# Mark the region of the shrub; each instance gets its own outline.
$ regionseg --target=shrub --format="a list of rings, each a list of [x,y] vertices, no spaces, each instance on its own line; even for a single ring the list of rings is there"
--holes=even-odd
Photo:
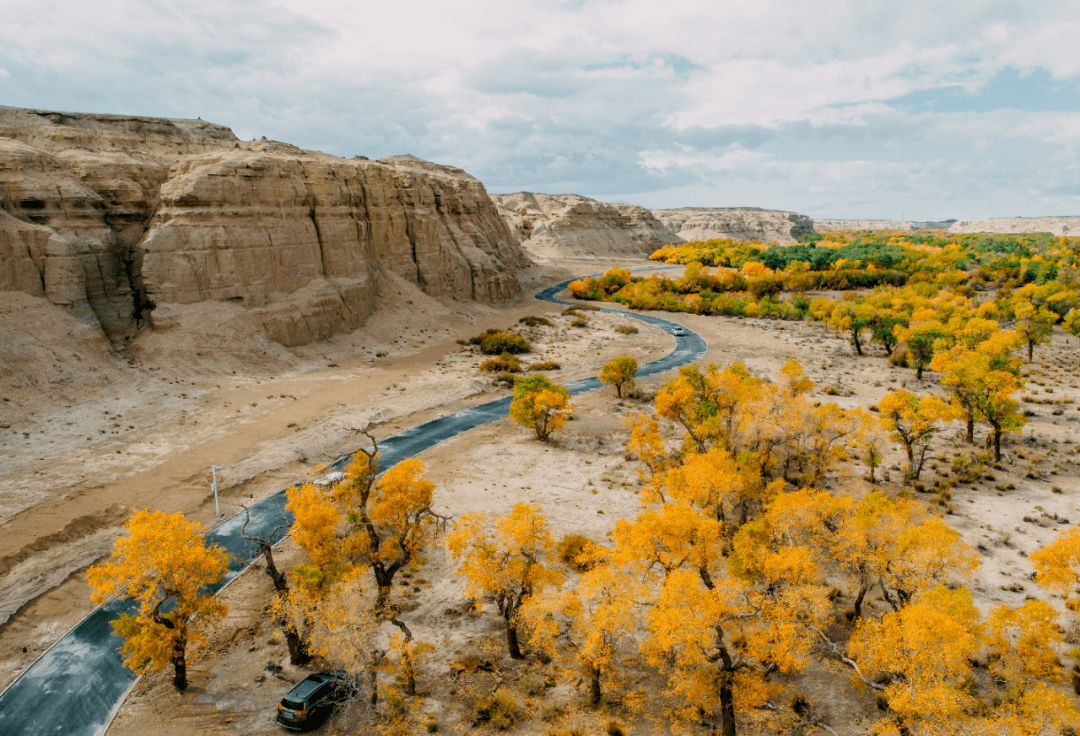
[[[552,322],[548,319],[544,317],[530,316],[519,318],[519,323],[525,324],[526,326],[533,327],[540,325],[545,326],[552,326]]]
[[[583,328],[588,326],[588,322],[583,316],[579,316],[571,322],[571,326]]]
[[[528,367],[528,370],[533,371],[538,371],[561,370],[561,364],[555,361],[545,361],[543,362],[539,362],[532,364]]]
[[[557,546],[557,557],[566,565],[580,572],[587,571],[602,561],[603,548],[593,542],[583,535],[577,534],[569,534],[564,536]]]
[[[766,276],[750,279],[748,283],[748,289],[751,295],[757,299],[774,296],[783,290],[783,284],[781,278]]]
[[[638,327],[631,325],[619,325],[615,327],[615,332],[622,334],[637,334],[639,331]]]
[[[521,710],[511,694],[505,691],[501,691],[493,695],[483,694],[470,698],[469,720],[473,726],[489,723],[498,730],[507,730],[512,728],[521,715]]]
[[[521,365],[519,360],[508,352],[504,352],[501,356],[484,361],[480,366],[480,370],[487,372],[507,372],[514,373],[521,372]]]
[[[890,363],[895,366],[904,368],[908,367],[908,352],[906,344],[898,344],[893,350],[888,359]]]
[[[477,336],[472,337],[468,340],[468,344],[476,345],[480,345],[483,339],[490,335],[497,334],[500,332],[497,328],[492,328],[487,330],[483,333]]]
[[[494,382],[497,383],[502,383],[508,386],[513,387],[517,379],[515,376],[509,373],[504,373],[495,377]]]
[[[480,345],[482,353],[490,355],[499,355],[507,353],[514,354],[529,352],[531,348],[530,344],[523,338],[515,333],[507,331],[494,331],[480,336]]]

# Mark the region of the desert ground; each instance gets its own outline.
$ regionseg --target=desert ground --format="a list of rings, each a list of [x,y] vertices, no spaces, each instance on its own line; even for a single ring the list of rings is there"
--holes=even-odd
[[[525,361],[556,360],[563,368],[548,375],[560,382],[597,374],[601,364],[622,353],[645,363],[669,352],[671,337],[643,323],[633,336],[614,332],[629,319],[589,311],[587,328],[574,328],[557,307],[527,297],[500,309],[424,304],[378,315],[359,332],[301,348],[229,362],[225,371],[177,360],[152,363],[133,354],[123,366],[96,367],[111,378],[97,393],[33,405],[16,396],[4,404],[0,483],[16,491],[6,496],[0,511],[0,681],[3,687],[92,607],[84,569],[107,553],[127,515],[145,506],[183,512],[208,527],[216,523],[209,466],[219,464],[223,513],[276,491],[357,446],[360,429],[383,438],[444,413],[510,393],[477,369],[481,356],[457,342],[490,327],[510,327],[525,315],[547,316],[555,326],[522,329],[535,348]],[[442,514],[502,510],[521,500],[541,504],[558,534],[581,533],[603,544],[618,518],[631,519],[640,511],[638,462],[627,459],[627,416],[651,409],[651,398],[670,374],[642,380],[636,398],[617,399],[610,388],[574,398],[576,418],[548,444],[504,419],[448,441],[422,455]],[[501,618],[466,601],[445,550],[436,547],[396,594],[415,637],[436,646],[418,684],[424,696],[412,723],[436,722],[441,731],[469,730],[464,704],[470,695],[500,685],[518,694],[526,712],[516,732],[527,734],[572,731],[600,734],[611,720],[628,733],[648,733],[663,722],[631,708],[630,692],[663,686],[646,668],[611,687],[612,695],[601,712],[580,709],[584,691],[578,673],[532,657],[517,663],[504,656]],[[1006,442],[1006,458],[973,483],[954,487],[945,519],[981,552],[982,565],[971,588],[979,607],[1049,595],[1034,585],[1027,554],[1080,517],[1080,405],[1025,403],[1030,423]],[[258,563],[222,592],[231,611],[202,658],[188,668],[192,685],[184,695],[174,693],[168,671],[149,674],[138,682],[108,733],[145,736],[198,733],[273,734],[277,700],[306,672],[290,666],[283,639],[264,612],[272,587]],[[742,361],[756,374],[771,377],[791,357],[799,361],[815,384],[814,400],[867,407],[898,387],[939,394],[932,372],[917,382],[911,370],[893,367],[876,346],[858,359],[846,338],[817,324],[662,313],[701,334],[710,345],[702,364]],[[841,734],[864,733],[875,714],[872,700],[847,687],[847,676],[820,662],[799,682],[817,716]],[[1026,398],[1080,399],[1077,341],[1058,332],[1027,367]],[[650,269],[648,261],[577,261],[550,263],[533,273],[526,294],[571,275],[593,273],[613,265]],[[954,452],[966,450],[958,423],[937,437],[922,483],[930,488]],[[852,461],[827,483],[856,492],[869,488],[863,466]],[[900,451],[886,454],[880,488],[901,492]],[[324,728],[325,732],[359,733],[364,713],[345,711]],[[289,539],[276,552],[286,568],[300,558]],[[477,659],[491,661],[499,675],[475,667]]]

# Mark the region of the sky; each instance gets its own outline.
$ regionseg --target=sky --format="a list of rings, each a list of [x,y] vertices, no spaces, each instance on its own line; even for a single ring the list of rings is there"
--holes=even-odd
[[[0,28],[0,104],[41,109],[204,119],[231,127],[241,139],[264,137],[347,157],[407,154],[466,169],[494,193],[522,191],[575,194],[655,208],[752,206],[790,210],[816,217],[928,220],[1080,214],[1080,4],[1073,0],[933,0],[782,0],[675,0],[463,1],[201,0],[4,0]]]

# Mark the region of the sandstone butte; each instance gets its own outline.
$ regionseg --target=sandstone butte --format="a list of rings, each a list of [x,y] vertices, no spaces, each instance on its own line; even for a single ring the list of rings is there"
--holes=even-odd
[[[539,259],[576,257],[599,258],[647,256],[663,245],[683,242],[676,232],[656,218],[648,209],[630,204],[606,203],[574,194],[552,195],[538,193],[520,192],[515,194],[492,195],[500,213],[517,235],[530,256]]]
[[[814,232],[814,223],[809,217],[792,212],[754,208],[678,208],[680,209],[653,210],[653,214],[665,225],[672,229],[686,242],[722,238],[740,241],[775,242],[784,245],[799,242],[803,236]]]
[[[357,328],[375,307],[375,281],[386,274],[413,283],[429,295],[499,304],[520,293],[517,273],[530,262],[479,181],[460,170],[401,155],[373,162],[361,157],[345,159],[272,141],[240,142],[229,128],[202,121],[52,112],[0,107],[0,292],[20,292],[44,299],[99,329],[116,345],[167,321],[165,306],[211,301],[240,303],[259,320],[268,337],[289,347]],[[7,300],[12,309],[25,308],[25,301]]]

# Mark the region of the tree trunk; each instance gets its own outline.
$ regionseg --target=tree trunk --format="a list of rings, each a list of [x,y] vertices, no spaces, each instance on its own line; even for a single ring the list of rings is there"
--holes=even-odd
[[[290,655],[290,663],[295,666],[300,666],[306,664],[310,661],[311,657],[302,638],[296,630],[286,622],[280,622],[286,638]]]
[[[380,616],[389,610],[390,599],[391,595],[391,584],[388,582],[379,581],[377,596],[375,604],[375,613]]]
[[[923,365],[920,364],[917,368],[917,380],[921,380],[922,379],[923,369]]]
[[[599,668],[590,668],[590,703],[595,706],[599,704],[601,697],[601,673]]]
[[[853,329],[852,337],[851,341],[856,350],[857,354],[861,357],[863,354],[859,337],[859,330]]]
[[[994,439],[995,461],[1000,463],[1001,457],[1001,441],[1002,429],[995,427],[994,432]]]
[[[515,626],[507,619],[506,639],[510,656],[514,659],[525,659],[519,647],[518,638]]]
[[[378,701],[378,684],[377,680],[378,670],[382,660],[385,655],[384,651],[380,649],[374,649],[372,652],[372,658],[369,670],[369,683],[370,687],[369,702],[372,707],[376,706]]]
[[[411,696],[416,696],[416,679],[415,664],[410,656],[407,657],[403,668],[405,676],[405,694]]]
[[[969,413],[966,422],[966,439],[968,444],[974,445],[974,419]]]
[[[173,644],[172,661],[174,669],[174,685],[177,691],[181,692],[185,691],[188,685],[186,670],[186,638],[181,631],[176,637]]]
[[[1033,353],[1034,341],[1028,341],[1028,363],[1032,362],[1033,358]]]
[[[734,701],[733,686],[734,672],[726,672],[722,674],[723,679],[720,689],[721,721],[721,736],[736,736],[735,708]]]
[[[615,383],[615,387],[617,392],[617,397],[621,399],[621,383]]]
[[[861,617],[864,598],[867,592],[867,587],[861,587],[854,603],[854,618],[857,619]]]

